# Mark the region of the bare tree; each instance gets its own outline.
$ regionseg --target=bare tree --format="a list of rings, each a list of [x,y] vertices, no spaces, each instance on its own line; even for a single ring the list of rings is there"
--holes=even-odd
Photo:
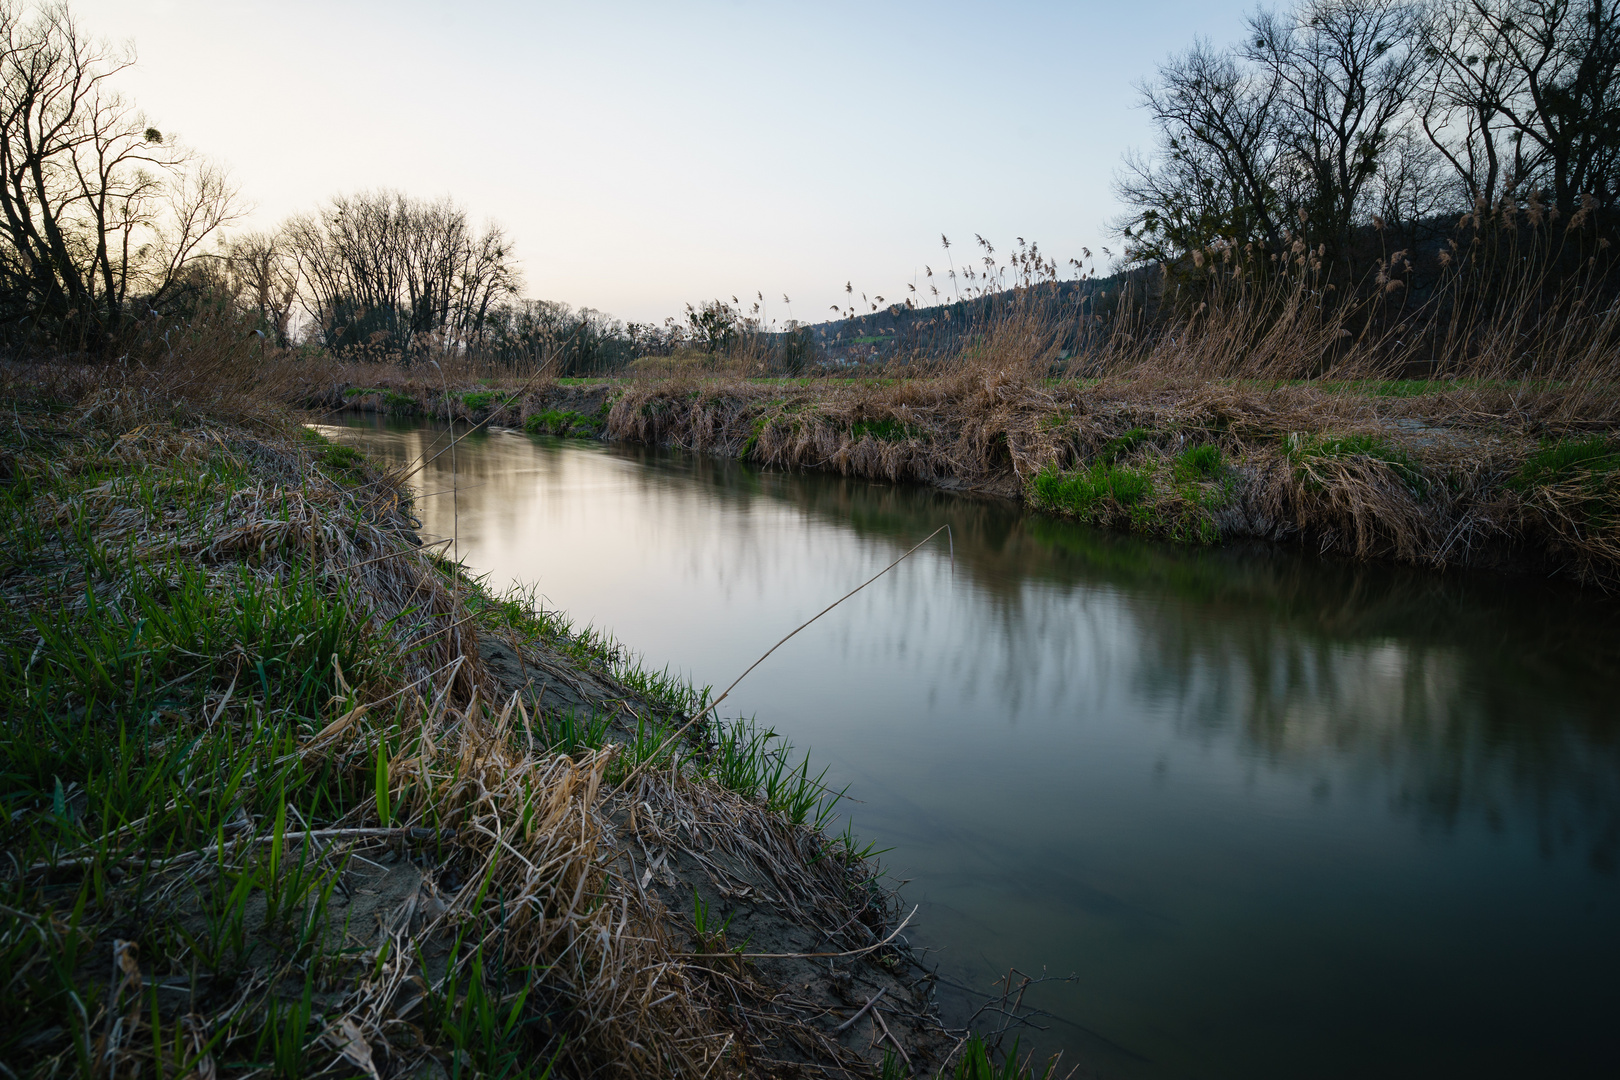
[[[1137,257],[1166,258],[1224,236],[1240,242],[1258,238],[1275,245],[1281,241],[1285,197],[1278,129],[1277,83],[1241,69],[1232,56],[1219,54],[1202,41],[1160,68],[1157,82],[1139,86],[1140,96],[1160,136],[1159,155],[1152,161],[1131,154],[1116,185],[1123,200],[1137,210],[1123,225]]]
[[[1424,126],[1471,196],[1492,204],[1501,196],[1524,197],[1533,187],[1549,190],[1556,205],[1570,213],[1587,194],[1609,204],[1620,192],[1620,7],[1611,0],[1441,0],[1426,38],[1424,53],[1430,64]]]
[[[462,209],[448,199],[429,202],[386,190],[336,198],[318,214],[296,217],[286,225],[286,235],[306,288],[305,303],[325,344],[339,350],[371,345],[406,356],[426,340],[435,337],[455,349],[477,344],[493,306],[516,291],[519,279],[510,244],[497,226],[476,232]]]
[[[1247,40],[1237,49],[1220,53],[1203,41],[1161,66],[1156,80],[1140,89],[1160,139],[1153,158],[1128,157],[1115,188],[1134,212],[1119,225],[1133,258],[1168,259],[1220,239],[1240,243],[1257,240],[1276,249],[1288,233],[1305,235],[1349,260],[1354,226],[1380,208],[1427,205],[1433,185],[1425,150],[1405,136],[1412,123],[1408,100],[1419,64],[1416,46],[1422,26],[1419,10],[1404,0],[1313,0],[1282,14],[1261,11],[1249,20]],[[1390,162],[1399,163],[1395,176],[1376,180]]]
[[[1422,27],[1420,9],[1405,0],[1315,0],[1285,16],[1263,11],[1250,20],[1251,38],[1242,52],[1276,84],[1281,138],[1296,166],[1309,180],[1299,209],[1311,235],[1327,242],[1341,258],[1349,258],[1352,228],[1366,210],[1364,199],[1388,149],[1403,127],[1410,92],[1419,69],[1417,40]]]
[[[276,345],[283,348],[289,346],[291,315],[297,300],[301,275],[288,238],[282,233],[255,232],[236,237],[225,245],[223,260],[228,278],[227,289],[241,308],[254,313],[261,324],[260,331],[272,336]]]
[[[29,318],[36,330],[74,333],[93,350],[117,338],[139,300],[138,313],[163,306],[181,284],[187,264],[200,256],[204,240],[235,216],[235,191],[219,170],[197,160],[166,139],[110,82],[134,62],[132,50],[114,48],[84,35],[65,6],[52,5],[29,12],[13,0],[0,0],[0,292],[12,319]]]

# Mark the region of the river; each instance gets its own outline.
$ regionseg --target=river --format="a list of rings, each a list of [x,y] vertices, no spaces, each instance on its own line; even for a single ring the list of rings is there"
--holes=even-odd
[[[1620,602],[1537,581],[1333,561],[1278,547],[1171,548],[924,487],[769,471],[711,457],[488,431],[464,439],[414,478],[425,535],[456,538],[459,555],[494,584],[535,583],[550,605],[611,632],[655,666],[679,669],[699,684],[726,685],[778,638],[945,523],[952,540],[939,539],[783,647],[732,693],[726,715],[752,715],[790,738],[851,800],[842,806],[919,910],[913,940],[939,968],[942,1001],[955,1018],[1010,969],[1062,977],[1033,987],[1025,1000],[1048,1013],[1022,1040],[1089,1077],[1495,1076],[1620,1074]],[[443,428],[341,415],[324,430],[392,462],[418,458]]]

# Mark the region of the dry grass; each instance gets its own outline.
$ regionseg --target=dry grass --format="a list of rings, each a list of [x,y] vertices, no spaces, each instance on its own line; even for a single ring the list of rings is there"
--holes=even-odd
[[[8,389],[14,429],[0,451],[9,550],[1,578],[10,785],[2,823],[8,870],[0,875],[0,977],[7,1073],[22,1076],[472,1075],[717,1076],[760,1074],[768,1060],[866,1070],[878,1052],[829,1033],[842,1013],[783,994],[776,960],[747,961],[720,935],[677,914],[683,889],[699,881],[711,897],[743,896],[801,940],[785,950],[872,957],[894,909],[861,858],[751,791],[722,785],[703,740],[664,746],[628,731],[587,746],[556,738],[556,723],[521,687],[501,687],[481,657],[480,635],[512,635],[538,669],[562,670],[556,649],[589,647],[471,585],[413,536],[401,483],[222,386],[190,401],[153,393],[150,371],[114,380],[66,369],[22,372]],[[656,724],[659,709],[597,669],[589,678],[613,689],[603,707]],[[932,1062],[921,1026],[906,1045]]]
[[[1488,566],[1558,573],[1606,586],[1617,579],[1615,473],[1607,468],[1520,485],[1517,479],[1539,454],[1576,439],[1615,439],[1620,401],[1592,379],[1431,381],[1354,379],[1266,380],[1149,373],[1139,366],[1088,380],[1042,378],[1038,364],[1005,362],[1017,349],[992,337],[981,361],[933,377],[796,380],[687,378],[541,387],[504,404],[496,398],[479,411],[457,406],[457,415],[513,425],[563,415],[585,419],[572,431],[745,459],[774,467],[818,469],[877,479],[937,483],[1014,497],[1102,524],[1195,544],[1245,537],[1303,540],[1321,551],[1439,566]],[[1122,500],[1112,486],[1100,498],[1053,499],[1041,476],[1070,478],[1099,470],[1144,478],[1140,497]],[[1219,457],[1212,468],[1190,473],[1181,458],[1203,446]],[[412,413],[410,381],[397,390]]]
[[[1301,540],[1325,552],[1430,565],[1503,567],[1568,576],[1607,587],[1620,582],[1620,488],[1611,452],[1620,446],[1620,316],[1604,242],[1579,225],[1530,227],[1481,211],[1460,245],[1431,252],[1425,284],[1409,252],[1390,253],[1356,295],[1342,301],[1319,255],[1296,242],[1283,253],[1211,248],[1175,272],[1137,281],[1100,311],[1093,296],[1066,307],[1052,303],[1055,267],[1026,252],[978,279],[980,317],[949,358],[905,357],[854,378],[764,379],[680,365],[649,375],[585,385],[543,381],[512,400],[490,391],[516,383],[485,378],[482,391],[434,389],[419,371],[345,372],[382,392],[357,396],[338,382],[304,400],[526,426],[538,432],[596,435],[737,457],[767,465],[983,489],[1106,525],[1195,544],[1244,537]],[[1535,473],[1537,457],[1593,437],[1609,448],[1569,474]]]

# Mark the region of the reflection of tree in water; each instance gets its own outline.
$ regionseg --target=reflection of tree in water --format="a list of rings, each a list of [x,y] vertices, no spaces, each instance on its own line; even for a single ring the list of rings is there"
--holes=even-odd
[[[952,525],[957,573],[971,582],[974,631],[942,642],[952,655],[936,660],[970,691],[984,687],[1012,718],[1030,709],[1072,710],[1095,679],[1129,675],[1134,696],[1173,715],[1182,734],[1214,742],[1234,736],[1270,767],[1309,774],[1325,756],[1347,769],[1349,782],[1394,776],[1398,808],[1443,829],[1469,816],[1501,830],[1520,822],[1535,829],[1545,851],[1584,848],[1593,867],[1610,872],[1620,858],[1620,726],[1607,699],[1620,671],[1620,608],[1544,583],[1328,561],[1273,547],[1181,550],[1022,513],[1007,505],[910,485],[886,485],[825,475],[770,472],[715,458],[614,445],[609,455],[637,466],[625,478],[647,495],[698,488],[711,504],[745,513],[768,501],[882,547],[874,558],[885,561],[946,521]],[[491,484],[492,502],[515,505],[547,479],[514,472],[512,455],[475,439],[457,457],[461,484]],[[788,571],[789,556],[743,535],[724,554],[731,568],[762,582]],[[891,588],[884,617],[917,627],[943,602],[922,588]],[[397,432],[390,456],[420,453],[428,437]],[[448,460],[443,457],[423,480],[426,491],[449,486]],[[1090,654],[1062,648],[1072,638],[1089,644]],[[512,452],[529,453],[526,441],[513,439]]]
[[[769,473],[705,457],[680,465],[721,497],[745,503],[762,495],[900,550],[945,521],[952,525],[958,569],[970,576],[1002,633],[997,683],[1011,708],[1043,681],[1053,693],[1052,706],[1073,697],[1038,640],[1053,614],[1032,582],[1054,588],[1069,618],[1097,618],[1094,606],[1073,606],[1075,594],[1106,590],[1121,600],[1105,613],[1134,625],[1112,629],[1138,645],[1133,674],[1136,694],[1169,707],[1184,732],[1212,739],[1233,733],[1272,767],[1307,771],[1325,754],[1349,766],[1351,778],[1395,777],[1397,808],[1447,830],[1468,815],[1497,830],[1519,820],[1533,828],[1545,852],[1583,847],[1593,868],[1612,872],[1620,858],[1620,724],[1608,700],[1620,669],[1620,607],[1544,583],[1316,559],[1272,547],[1185,550],[1112,535],[931,489],[815,475]],[[982,636],[960,656],[957,671],[973,666]]]

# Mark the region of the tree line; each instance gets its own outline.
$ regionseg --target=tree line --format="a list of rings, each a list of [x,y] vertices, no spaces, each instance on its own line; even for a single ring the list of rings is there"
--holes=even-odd
[[[135,62],[132,50],[110,46],[85,32],[67,7],[0,0],[0,340],[16,349],[71,350],[90,356],[119,356],[145,335],[162,334],[202,313],[224,314],[270,346],[405,363],[443,355],[470,356],[521,370],[543,362],[560,374],[594,374],[622,369],[639,357],[694,351],[729,354],[745,349],[792,369],[808,362],[813,343],[796,325],[774,334],[738,301],[710,300],[660,324],[624,323],[596,310],[521,297],[522,279],[511,241],[498,224],[477,225],[452,198],[424,199],[389,189],[340,195],[267,231],[235,232],[244,208],[223,170],[164,134],[113,84]]]
[[[1611,0],[1307,0],[1283,11],[1261,11],[1247,19],[1243,38],[1225,49],[1201,40],[1160,66],[1154,79],[1138,88],[1156,137],[1149,155],[1128,155],[1115,186],[1129,213],[1115,224],[1132,262],[1171,262],[1214,244],[1261,244],[1275,252],[1298,239],[1339,265],[1355,270],[1358,229],[1394,229],[1411,242],[1444,216],[1508,206],[1543,207],[1555,218],[1611,205],[1620,190],[1620,7]]]
[[[114,86],[134,61],[132,49],[110,46],[86,32],[67,7],[0,0],[0,338],[14,347],[75,350],[92,356],[118,354],[145,331],[177,324],[205,311],[225,311],[276,347],[307,345],[351,356],[411,360],[433,353],[479,353],[517,361],[545,355],[580,370],[622,366],[644,340],[660,338],[595,311],[520,298],[521,277],[512,244],[498,225],[477,226],[451,198],[424,199],[386,190],[339,196],[268,231],[231,233],[244,208],[223,170],[165,134]]]

